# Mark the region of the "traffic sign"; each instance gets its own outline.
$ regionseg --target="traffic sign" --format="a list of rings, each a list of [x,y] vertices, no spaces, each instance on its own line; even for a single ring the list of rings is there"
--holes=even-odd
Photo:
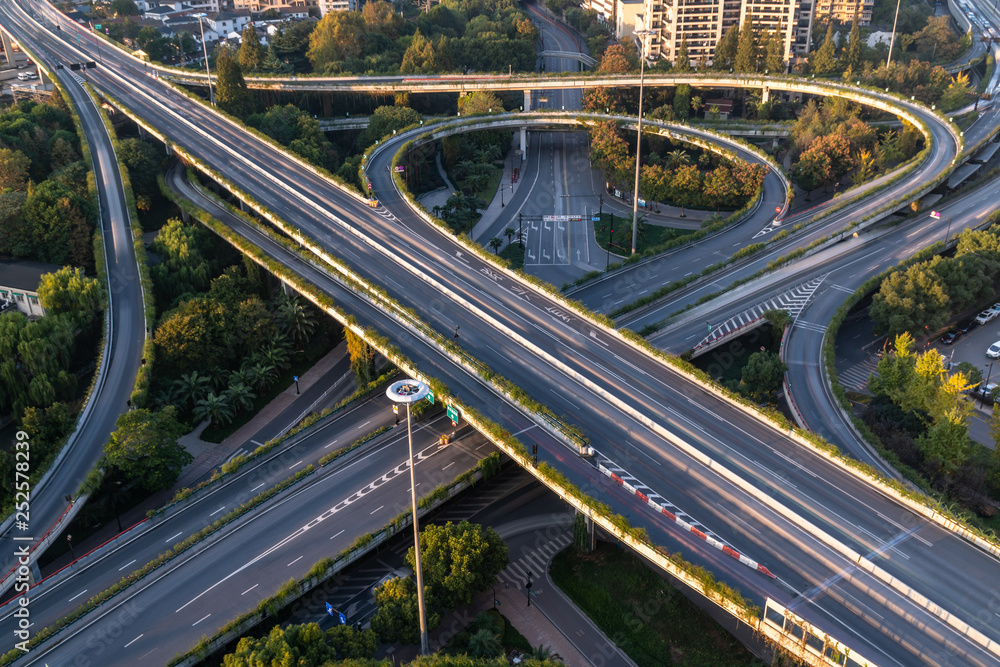
[[[941,215],[940,212],[936,211],[931,211],[930,216],[932,218],[936,219],[940,219]]]
[[[781,208],[780,206],[776,206],[775,209],[776,213],[780,213],[781,212]]]
[[[556,222],[579,221],[583,220],[583,215],[543,215],[543,222]]]
[[[434,404],[435,402],[435,397],[433,391],[428,391],[427,395],[426,397],[429,402],[429,403]]]
[[[595,222],[600,222],[601,220],[600,216],[595,215],[593,216],[592,217],[592,221]]]
[[[346,618],[344,614],[335,610],[328,601],[326,604],[326,609],[328,614],[339,619],[340,623],[346,625]]]
[[[457,419],[458,421],[459,415],[457,409],[449,405],[446,409],[446,414],[448,418],[452,421],[457,424]]]
[[[400,173],[405,171],[405,166],[401,165],[394,167],[394,172]]]
[[[97,24],[93,27],[97,30],[101,30],[102,29],[102,25],[101,24]]]

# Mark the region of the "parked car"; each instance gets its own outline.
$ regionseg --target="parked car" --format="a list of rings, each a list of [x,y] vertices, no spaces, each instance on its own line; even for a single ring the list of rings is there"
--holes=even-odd
[[[974,320],[977,324],[982,325],[990,322],[997,317],[998,313],[991,309],[987,309],[978,314]]]
[[[940,343],[944,345],[950,345],[957,341],[961,336],[962,332],[958,330],[953,330],[944,334],[940,339]]]
[[[1000,341],[997,341],[989,347],[986,353],[986,356],[993,359],[1000,358]]]
[[[970,320],[963,323],[957,324],[957,331],[962,334],[965,334],[972,330],[978,326],[977,322],[974,320]]]
[[[994,392],[999,385],[996,383],[990,383],[988,384],[980,384],[975,392],[975,396],[980,397],[984,397],[992,401],[994,400]]]

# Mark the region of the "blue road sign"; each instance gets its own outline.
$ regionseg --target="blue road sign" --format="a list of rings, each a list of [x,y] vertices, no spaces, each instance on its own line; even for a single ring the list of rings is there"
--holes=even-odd
[[[334,610],[332,606],[328,601],[326,604],[326,609],[328,614],[332,616],[334,615]]]

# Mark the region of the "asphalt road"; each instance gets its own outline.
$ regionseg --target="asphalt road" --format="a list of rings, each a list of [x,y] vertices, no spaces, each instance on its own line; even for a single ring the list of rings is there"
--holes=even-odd
[[[751,576],[727,557],[695,546],[690,550],[756,599],[769,595],[788,605],[797,597],[809,601],[795,610],[860,652],[886,664],[948,664],[947,646],[957,647],[962,664],[991,664],[992,659],[941,620],[854,570],[843,546],[877,560],[879,565],[994,637],[991,621],[971,617],[990,602],[980,583],[995,575],[996,563],[946,531],[928,524],[864,484],[794,444],[782,434],[699,388],[646,356],[561,310],[556,302],[492,271],[398,205],[385,170],[388,151],[375,158],[369,172],[386,209],[374,211],[186,100],[179,100],[156,83],[124,64],[125,80],[106,68],[91,72],[99,86],[114,92],[178,142],[210,162],[269,206],[386,288],[439,330],[449,332],[460,322],[463,346],[583,428],[600,451],[689,513],[723,539],[767,564],[780,577],[780,585]],[[560,450],[545,451],[568,477],[596,495],[633,508],[627,515],[641,524],[649,511],[603,486],[588,464]],[[512,432],[525,428],[522,416],[488,407],[498,402],[479,390],[461,396],[478,407],[485,401],[488,414]],[[709,469],[679,443],[680,438],[700,453],[712,455],[722,468]],[[504,330],[518,331],[537,343],[533,350]],[[435,363],[424,354],[410,354],[422,366]],[[659,526],[656,539],[671,540],[669,531]],[[914,635],[914,626],[928,628],[927,636]],[[418,348],[411,336],[404,345]],[[47,49],[64,49],[52,42]],[[185,590],[181,581],[172,590]]]

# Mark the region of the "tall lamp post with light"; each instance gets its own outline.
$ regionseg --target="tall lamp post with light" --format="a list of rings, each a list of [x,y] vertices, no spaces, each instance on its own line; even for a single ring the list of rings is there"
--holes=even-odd
[[[208,16],[204,12],[190,15],[199,19],[200,29],[206,68],[210,98],[210,102],[213,106],[215,103],[214,96],[209,65],[209,60],[207,50],[207,45],[204,34],[203,19]]]
[[[413,379],[408,379],[392,383],[386,390],[387,397],[394,402],[406,404],[407,412],[407,425],[409,448],[409,463],[411,483],[411,497],[414,538],[416,584],[417,590],[421,644],[421,655],[429,655],[429,647],[423,588],[419,536],[419,526],[417,512],[417,501],[415,489],[414,459],[413,455],[411,405],[427,396],[430,390],[427,384]]]
[[[641,137],[643,94],[645,54],[646,48],[646,37],[655,33],[651,29],[635,30],[634,35],[639,36],[641,45],[640,52],[640,88],[637,131],[636,165],[633,204],[633,222],[631,251],[634,255],[637,250],[638,228],[638,198],[640,171]],[[640,15],[636,19],[643,19]]]

